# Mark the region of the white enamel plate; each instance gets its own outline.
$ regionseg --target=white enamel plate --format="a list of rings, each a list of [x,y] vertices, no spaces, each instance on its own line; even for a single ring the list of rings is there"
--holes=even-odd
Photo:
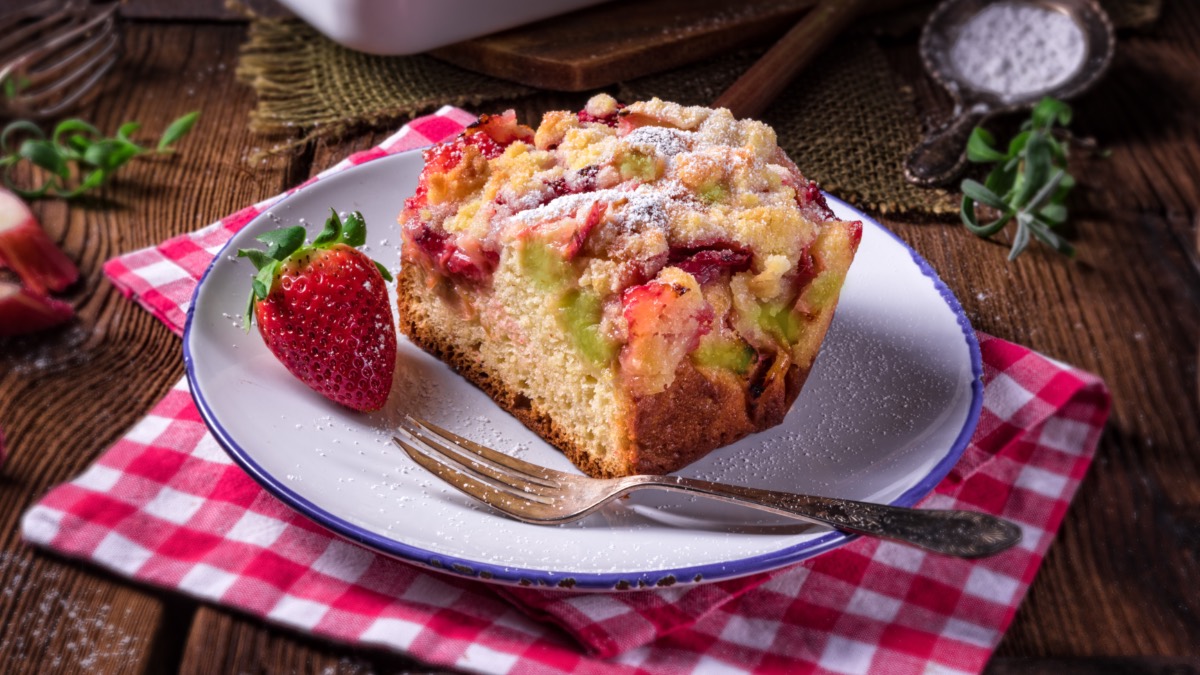
[[[217,257],[196,290],[184,337],[184,356],[193,396],[211,431],[236,462],[279,499],[338,534],[379,551],[424,566],[501,583],[596,589],[620,589],[659,584],[708,582],[768,570],[810,557],[849,541],[849,535],[718,502],[643,490],[578,523],[544,528],[507,519],[453,489],[412,462],[390,439],[397,415],[405,410],[487,445],[560,470],[575,471],[562,454],[536,436],[454,372],[401,337],[395,384],[386,410],[373,414],[357,414],[324,399],[293,378],[266,349],[256,331],[245,335],[239,327],[253,272],[250,262],[231,256],[236,249],[255,246],[254,237],[282,225],[305,224],[314,236],[331,208],[362,211],[368,226],[369,254],[394,270],[398,263],[397,213],[416,186],[422,155],[412,152],[378,159],[317,182],[278,204],[240,231]],[[863,220],[864,234],[822,352],[796,404],[780,426],[719,449],[680,474],[757,487],[911,506],[931,491],[959,458],[977,422],[982,394],[979,349],[973,332],[954,297],[917,253],[865,215],[834,198],[829,203],[839,218]]]

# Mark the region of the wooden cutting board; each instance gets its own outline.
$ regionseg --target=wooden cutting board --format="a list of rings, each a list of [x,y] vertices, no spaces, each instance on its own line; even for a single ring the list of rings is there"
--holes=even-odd
[[[586,91],[683,65],[739,46],[756,44],[767,46],[788,30],[817,0],[764,0],[741,2],[734,0],[616,0],[591,8],[435,50],[432,55],[461,67],[543,89],[562,91]]]

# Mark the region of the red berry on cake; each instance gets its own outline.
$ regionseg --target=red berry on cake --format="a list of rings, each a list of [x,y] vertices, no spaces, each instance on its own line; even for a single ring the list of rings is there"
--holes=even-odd
[[[269,245],[267,250],[243,249],[237,255],[250,259],[257,269],[244,321],[247,332],[252,314],[266,346],[291,373],[318,393],[353,410],[372,411],[382,408],[390,393],[396,356],[396,334],[385,282],[393,280],[387,270],[355,248],[365,243],[366,229],[361,214],[356,212],[342,220],[334,211],[326,222],[325,228],[310,245],[305,243],[306,231],[298,225],[266,233],[257,239]]]
[[[824,339],[862,232],[860,223],[837,221],[816,184],[804,177],[777,144],[774,131],[762,122],[735,119],[728,110],[684,106],[655,99],[623,106],[607,95],[598,95],[581,112],[548,112],[536,131],[518,124],[512,112],[484,118],[459,138],[428,150],[418,189],[400,215],[402,268],[397,287],[400,329],[419,346],[444,360],[594,477],[675,471],[718,447],[780,422],[799,394]]]

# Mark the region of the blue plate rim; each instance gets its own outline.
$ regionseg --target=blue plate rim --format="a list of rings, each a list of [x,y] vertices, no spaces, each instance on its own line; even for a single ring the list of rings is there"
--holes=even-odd
[[[519,586],[579,590],[630,590],[719,581],[767,571],[802,561],[857,539],[857,535],[834,531],[808,541],[773,552],[726,562],[639,572],[603,573],[581,573],[530,569],[492,564],[433,552],[367,530],[305,499],[255,462],[251,454],[241,447],[221,424],[196,380],[196,363],[191,343],[193,321],[200,294],[209,275],[237,236],[233,236],[212,259],[193,291],[183,331],[183,357],[189,390],[206,426],[231,459],[271,494],[295,510],[335,534],[379,552],[431,570],[492,582]],[[977,337],[958,300],[925,259],[896,234],[865,213],[836,197],[824,192],[826,199],[849,210],[865,223],[871,223],[908,250],[915,264],[932,282],[957,319],[969,348],[972,371],[972,399],[965,422],[949,450],[920,481],[889,503],[899,506],[912,506],[930,493],[952,468],[964,452],[977,425],[982,407],[982,360]],[[347,169],[319,182],[348,178],[358,172],[420,153],[417,149],[381,157]],[[308,187],[304,187],[270,205],[244,227],[249,228]]]

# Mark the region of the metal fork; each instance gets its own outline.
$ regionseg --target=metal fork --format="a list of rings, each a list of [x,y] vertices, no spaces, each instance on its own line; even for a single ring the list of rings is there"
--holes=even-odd
[[[116,30],[117,1],[94,4],[86,0],[42,0],[0,15],[0,107],[15,115],[35,118],[54,117],[81,99],[117,61],[119,40]]]
[[[400,437],[392,438],[413,460],[454,487],[505,514],[525,522],[544,525],[568,523],[591,514],[612,499],[637,489],[650,488],[678,491],[748,506],[849,532],[895,540],[941,554],[970,558],[994,555],[1020,542],[1021,531],[1015,524],[984,513],[954,510],[920,510],[879,504],[758,489],[674,476],[639,475],[610,479],[598,479],[569,474],[522,461],[473,442],[430,423],[407,415],[401,420]]]

